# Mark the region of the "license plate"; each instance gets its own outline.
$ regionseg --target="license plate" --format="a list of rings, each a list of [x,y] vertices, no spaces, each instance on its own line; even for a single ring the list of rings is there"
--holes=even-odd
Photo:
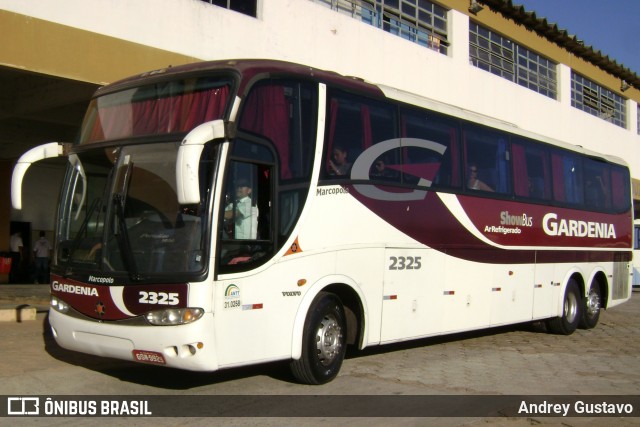
[[[139,350],[133,350],[133,356],[134,360],[139,362],[160,365],[165,365],[166,363],[164,357],[161,353],[149,351]]]

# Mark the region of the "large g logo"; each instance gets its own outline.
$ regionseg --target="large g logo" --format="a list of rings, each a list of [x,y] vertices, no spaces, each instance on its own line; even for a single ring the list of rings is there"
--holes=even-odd
[[[383,141],[372,146],[363,152],[355,161],[352,167],[350,176],[352,180],[364,180],[369,181],[369,171],[375,160],[383,154],[394,149],[409,147],[416,147],[436,152],[442,156],[448,147],[433,141],[414,138],[395,138],[389,140]],[[367,197],[378,200],[387,201],[410,201],[421,200],[426,197],[427,190],[422,190],[416,189],[410,192],[402,193],[395,193],[382,190],[372,185],[354,184],[354,188],[361,194]],[[430,180],[420,177],[417,185],[421,187],[430,187],[432,183]]]

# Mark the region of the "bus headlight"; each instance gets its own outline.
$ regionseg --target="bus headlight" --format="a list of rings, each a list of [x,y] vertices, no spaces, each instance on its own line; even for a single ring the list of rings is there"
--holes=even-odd
[[[67,313],[69,309],[69,305],[55,296],[52,295],[50,299],[50,304],[51,308],[61,313]]]
[[[165,326],[169,326],[187,324],[195,321],[202,317],[204,313],[204,310],[200,308],[175,308],[171,309],[167,309],[150,312],[145,315],[146,320],[152,325]]]

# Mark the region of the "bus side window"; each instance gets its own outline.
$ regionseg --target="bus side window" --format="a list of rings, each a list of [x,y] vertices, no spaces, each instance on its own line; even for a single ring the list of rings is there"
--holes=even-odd
[[[236,161],[232,161],[229,169],[222,209],[223,212],[220,231],[221,235],[220,264],[222,271],[236,271],[246,268],[254,267],[264,261],[271,252],[272,248],[271,237],[271,167],[257,164]]]
[[[395,108],[390,104],[333,90],[330,94],[330,100],[328,104],[326,138],[323,172],[326,178],[348,178],[353,164],[360,154],[377,143],[394,138],[396,134],[395,118]]]
[[[272,178],[278,181],[278,195],[273,198],[279,202],[278,208],[273,211],[278,213],[276,229],[270,231],[279,247],[285,243],[296,225],[307,197],[314,158],[317,129],[317,111],[318,85],[312,82],[289,79],[267,79],[255,83],[247,96],[239,118],[239,128],[243,131],[267,141],[275,151],[278,165],[278,174]],[[233,152],[240,157],[262,160],[273,163],[272,156],[261,155],[258,159],[255,154],[258,150],[256,144],[247,146],[243,152]],[[264,220],[264,215],[260,215],[260,221]]]
[[[549,200],[550,196],[551,169],[550,168],[548,154],[545,149],[530,143],[523,139],[516,137],[512,144],[513,171],[514,179],[514,193],[518,197]]]
[[[501,132],[478,126],[464,125],[463,138],[465,150],[464,157],[467,168],[466,185],[468,189],[488,192],[511,193],[511,171],[509,145],[509,136]]]
[[[292,177],[289,159],[290,152],[291,128],[289,111],[290,107],[286,88],[281,82],[273,82],[268,80],[259,84],[251,90],[250,94],[245,102],[239,124],[240,129],[248,131],[266,138],[271,141],[278,154],[280,162],[280,174],[282,179],[288,179]]]
[[[421,143],[433,145],[433,149],[418,147],[406,147],[402,149],[402,168],[404,176],[414,176],[416,180],[422,178],[432,182],[432,186],[443,187],[460,187],[460,175],[458,159],[458,124],[454,121],[431,112],[420,110],[402,109],[401,114],[401,138],[419,139]]]
[[[630,206],[630,201],[627,196],[630,192],[630,180],[629,171],[622,167],[615,165],[611,165],[611,183],[612,203],[612,207],[615,212],[622,212],[628,210]]]
[[[560,150],[553,149],[551,157],[553,188],[553,196],[555,201],[572,205],[581,205],[583,202],[583,191],[582,168],[579,158],[571,153]]]
[[[584,175],[584,198],[585,204],[588,208],[601,209],[609,209],[611,206],[611,193],[610,189],[611,185],[610,169],[608,164],[591,159],[583,159]]]

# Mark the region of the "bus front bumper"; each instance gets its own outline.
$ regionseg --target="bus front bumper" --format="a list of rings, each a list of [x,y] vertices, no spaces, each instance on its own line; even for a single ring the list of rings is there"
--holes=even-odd
[[[175,326],[135,326],[85,320],[63,314],[51,308],[49,314],[49,321],[53,335],[57,343],[63,348],[93,355],[158,365],[194,371],[214,371],[218,369],[216,353],[214,346],[214,336],[213,313],[206,313],[199,319],[190,324]]]

